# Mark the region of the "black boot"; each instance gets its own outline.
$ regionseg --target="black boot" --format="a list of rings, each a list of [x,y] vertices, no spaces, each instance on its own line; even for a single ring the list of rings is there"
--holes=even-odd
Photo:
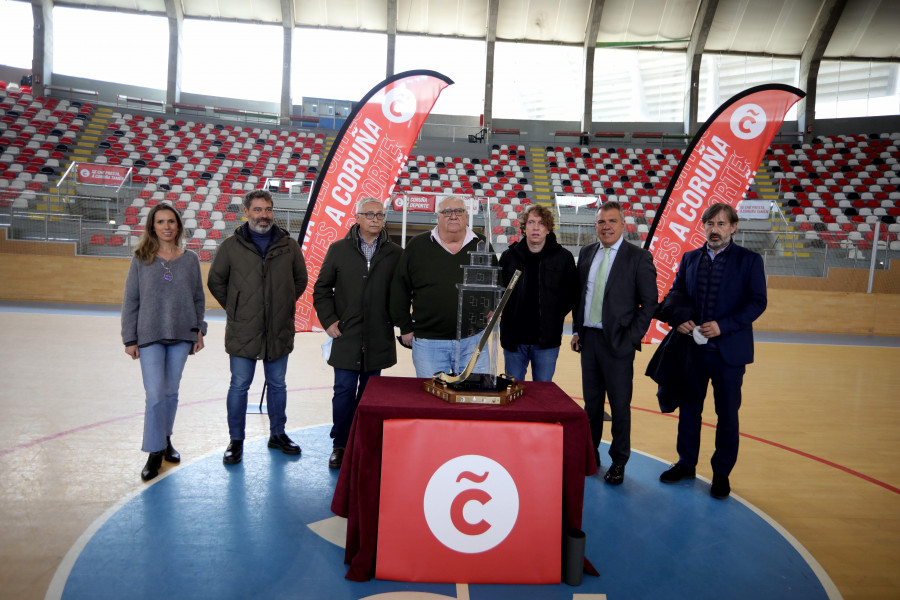
[[[164,458],[167,462],[174,463],[179,463],[181,459],[179,452],[172,446],[169,435],[166,437],[167,443],[166,448],[164,452]]]
[[[155,452],[149,453],[148,459],[141,473],[141,477],[143,481],[149,481],[155,478],[158,474],[162,462],[164,451]]]
[[[236,464],[242,461],[243,440],[231,440],[223,456],[223,462],[226,464]]]

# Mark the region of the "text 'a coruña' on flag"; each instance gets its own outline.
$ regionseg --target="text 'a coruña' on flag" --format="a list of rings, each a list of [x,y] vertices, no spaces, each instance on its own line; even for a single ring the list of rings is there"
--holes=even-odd
[[[769,145],[781,126],[787,113],[794,104],[806,95],[797,88],[780,84],[767,84],[748,89],[734,96],[717,109],[698,131],[688,146],[667,187],[656,216],[650,228],[645,247],[651,250],[657,271],[657,285],[660,300],[665,297],[673,283],[681,257],[685,252],[701,246],[706,240],[701,217],[706,208],[715,203],[725,203],[735,207],[744,197]],[[644,343],[659,343],[669,329],[665,324],[654,320],[644,338]]]
[[[324,162],[311,192],[304,221],[298,239],[302,246],[310,282],[316,281],[329,246],[335,241],[344,237],[354,222],[354,208],[362,197],[374,197],[383,203],[388,199],[423,124],[443,89],[454,82],[436,71],[416,70],[397,74],[384,80],[362,98],[345,122]],[[312,305],[312,284],[298,300],[295,317],[295,332],[321,330]]]

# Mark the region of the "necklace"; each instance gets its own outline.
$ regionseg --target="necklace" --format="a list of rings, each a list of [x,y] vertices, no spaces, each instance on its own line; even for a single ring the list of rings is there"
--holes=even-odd
[[[166,281],[171,281],[173,278],[173,274],[168,263],[160,259],[160,263],[164,270],[163,279]]]

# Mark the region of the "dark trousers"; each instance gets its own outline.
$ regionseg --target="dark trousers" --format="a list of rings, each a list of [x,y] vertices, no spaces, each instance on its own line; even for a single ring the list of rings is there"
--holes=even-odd
[[[728,476],[736,463],[739,444],[739,424],[738,413],[741,403],[741,388],[746,366],[730,366],[724,362],[719,350],[708,350],[695,345],[692,350],[696,384],[681,400],[678,426],[677,449],[680,464],[687,467],[695,467],[698,461],[702,423],[702,412],[708,384],[712,382],[717,423],[714,453],[711,460],[714,475]]]
[[[364,372],[334,368],[334,393],[332,402],[333,408],[333,426],[330,433],[335,448],[342,448],[346,447],[353,419],[369,378],[374,375],[380,375],[381,370]]]
[[[602,437],[605,397],[609,400],[612,419],[612,439],[609,455],[614,464],[625,465],[630,457],[630,442],[631,420],[630,407],[633,388],[633,373],[634,351],[623,357],[616,357],[602,331],[594,328],[585,327],[581,344],[582,385],[586,411],[588,415],[594,448],[598,447]]]

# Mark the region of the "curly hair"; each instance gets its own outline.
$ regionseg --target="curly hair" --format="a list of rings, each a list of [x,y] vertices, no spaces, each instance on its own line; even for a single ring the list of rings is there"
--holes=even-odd
[[[527,221],[529,217],[532,213],[536,213],[550,233],[554,231],[555,221],[553,211],[541,204],[531,204],[523,212],[519,214],[519,228],[520,234],[524,235]]]

